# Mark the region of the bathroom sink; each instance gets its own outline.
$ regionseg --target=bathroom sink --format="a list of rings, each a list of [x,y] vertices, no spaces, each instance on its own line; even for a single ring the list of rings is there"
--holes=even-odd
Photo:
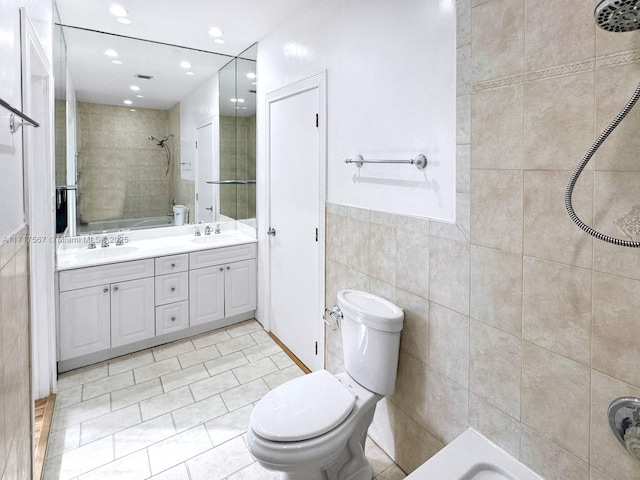
[[[104,248],[98,247],[95,249],[88,249],[81,252],[77,254],[80,258],[87,259],[105,259],[127,255],[136,252],[139,248],[132,246],[112,246],[114,247]]]

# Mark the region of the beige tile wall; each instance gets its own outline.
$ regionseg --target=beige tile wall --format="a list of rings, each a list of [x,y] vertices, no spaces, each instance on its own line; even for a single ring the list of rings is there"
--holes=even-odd
[[[14,236],[7,238],[0,238],[0,403],[0,479],[5,480],[13,479],[26,480],[31,479],[31,457],[32,407],[31,403],[29,318],[28,249],[24,240],[27,233],[26,227]]]
[[[167,141],[173,155],[179,142],[179,131],[169,131],[168,111],[137,108],[134,113],[127,107],[78,102],[78,160],[80,197],[77,209],[83,223],[95,221],[163,216],[171,211],[173,169],[167,174],[167,161],[165,151],[148,139],[149,135],[159,139],[172,132],[175,136]]]
[[[183,162],[181,152],[181,142],[177,140],[172,143],[172,165],[171,180],[172,184],[170,190],[171,200],[175,199],[176,204],[187,205],[189,220],[192,223],[195,219],[194,215],[195,211],[195,184],[193,180],[183,179],[181,173],[181,162]],[[174,133],[175,137],[179,139],[180,125],[180,104],[178,103],[168,111],[168,131]],[[188,158],[183,161],[190,161]]]
[[[334,305],[340,288],[359,288],[381,295],[406,309],[396,392],[379,404],[370,434],[407,472],[412,470],[470,425],[550,480],[637,480],[640,476],[640,462],[633,460],[609,431],[606,408],[618,396],[640,396],[640,321],[640,251],[596,241],[574,226],[564,209],[564,189],[571,173],[593,141],[627,101],[640,79],[640,33],[612,34],[597,29],[592,14],[598,0],[457,0],[458,26],[457,225],[414,219],[331,204],[327,206],[327,305]],[[640,107],[611,136],[583,174],[574,192],[574,208],[584,221],[611,235],[622,236],[614,221],[629,211],[640,196],[639,134]],[[339,333],[327,332],[326,368],[336,372],[342,368]]]

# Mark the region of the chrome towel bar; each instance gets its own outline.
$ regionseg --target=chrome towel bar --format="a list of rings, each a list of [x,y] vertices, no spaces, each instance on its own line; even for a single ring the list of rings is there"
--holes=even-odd
[[[414,159],[406,160],[365,160],[362,155],[358,155],[353,159],[349,159],[345,160],[345,163],[355,163],[359,169],[363,164],[368,163],[374,163],[379,164],[383,163],[406,164],[411,164],[416,166],[420,170],[424,169],[427,165],[427,157],[422,154],[418,154]]]
[[[21,126],[26,125],[26,126],[39,127],[39,123],[32,119],[24,113],[13,107],[4,100],[0,98],[0,106],[5,108],[11,112],[9,119],[9,124],[11,133],[16,133]],[[15,114],[24,121],[16,122],[15,120]]]

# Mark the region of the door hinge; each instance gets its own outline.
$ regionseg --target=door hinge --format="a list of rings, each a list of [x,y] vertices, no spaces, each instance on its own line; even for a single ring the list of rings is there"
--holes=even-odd
[[[318,355],[318,342],[315,342],[315,355]]]
[[[319,114],[317,114],[315,115],[316,127],[319,127]]]
[[[195,145],[196,150],[198,147],[198,143],[196,140]]]
[[[318,242],[318,228],[316,228],[315,231],[315,241]]]

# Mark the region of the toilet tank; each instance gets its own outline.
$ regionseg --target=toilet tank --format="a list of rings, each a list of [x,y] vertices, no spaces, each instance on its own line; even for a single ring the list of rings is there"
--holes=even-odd
[[[338,304],[343,316],[341,324],[344,362],[347,373],[362,386],[373,392],[384,395],[391,395],[395,388],[400,339],[404,316],[402,310],[394,304],[380,297],[359,290],[341,290],[338,294]]]

